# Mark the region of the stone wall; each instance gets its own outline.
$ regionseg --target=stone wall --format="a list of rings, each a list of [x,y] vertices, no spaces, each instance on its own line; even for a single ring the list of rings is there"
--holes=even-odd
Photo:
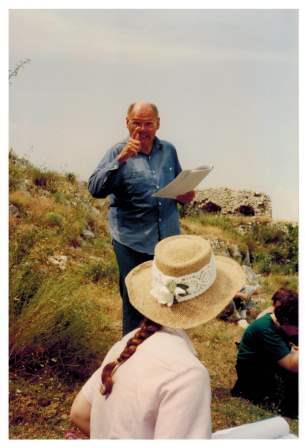
[[[227,188],[208,188],[208,189],[197,191],[195,198],[185,209],[186,214],[193,212],[217,213],[225,215],[263,216],[272,218],[272,205],[270,197],[263,193],[245,190],[234,190]]]

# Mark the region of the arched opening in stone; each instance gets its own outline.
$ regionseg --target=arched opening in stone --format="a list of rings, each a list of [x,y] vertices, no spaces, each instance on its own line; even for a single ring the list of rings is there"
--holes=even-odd
[[[204,204],[204,205],[201,206],[201,210],[204,212],[213,213],[217,213],[221,212],[222,208],[217,204],[211,201],[209,201]]]
[[[248,216],[255,216],[255,212],[254,208],[250,205],[241,205],[236,209],[236,213],[243,214],[241,215]]]

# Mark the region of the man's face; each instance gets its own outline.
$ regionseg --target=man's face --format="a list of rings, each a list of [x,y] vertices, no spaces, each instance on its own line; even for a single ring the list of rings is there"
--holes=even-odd
[[[152,109],[149,105],[138,105],[136,104],[131,112],[127,118],[126,116],[126,124],[129,131],[130,137],[137,127],[139,128],[139,132],[136,138],[140,140],[142,148],[145,152],[151,150],[154,139],[156,133],[159,128],[159,117],[157,117]]]

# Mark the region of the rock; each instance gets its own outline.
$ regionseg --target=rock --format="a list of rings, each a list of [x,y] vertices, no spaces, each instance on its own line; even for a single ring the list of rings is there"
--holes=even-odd
[[[93,215],[98,216],[102,213],[99,212],[101,211],[97,209],[97,208],[93,206],[90,208],[90,212],[91,211]]]
[[[9,213],[13,215],[13,216],[20,217],[19,209],[13,204],[10,204],[9,207]]]
[[[241,262],[242,258],[242,255],[239,249],[238,245],[234,244],[233,244],[229,246],[228,249],[231,257],[235,259],[236,261]]]
[[[95,256],[89,256],[89,259],[96,262],[101,262],[101,263],[103,262],[103,258]]]
[[[19,190],[23,191],[24,193],[28,193],[28,195],[31,195],[29,191],[27,191],[31,188],[32,182],[30,180],[26,179],[25,179],[21,181],[19,185]]]
[[[246,277],[246,284],[257,286],[261,286],[259,284],[259,275],[254,272],[250,267],[244,264],[242,267],[245,273]]]
[[[247,249],[243,260],[243,264],[249,266],[250,266],[251,263],[250,258],[250,254],[249,249]]]
[[[48,257],[48,261],[52,264],[58,266],[61,270],[65,270],[67,265],[68,257],[64,255],[53,255],[55,256],[50,256]]]
[[[41,398],[39,399],[38,400],[38,404],[43,407],[46,407],[50,405],[51,404],[51,400],[46,398]]]
[[[84,239],[91,239],[95,237],[95,235],[91,230],[87,229],[83,229],[81,233],[81,235],[82,235]]]

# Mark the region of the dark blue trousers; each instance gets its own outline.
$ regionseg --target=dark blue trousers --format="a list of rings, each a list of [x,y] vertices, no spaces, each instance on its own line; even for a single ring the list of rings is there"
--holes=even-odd
[[[124,335],[138,327],[140,322],[145,317],[137,311],[130,303],[125,282],[125,278],[132,269],[142,263],[153,259],[153,255],[138,252],[128,247],[123,245],[115,240],[112,241],[119,269],[119,287],[122,300],[122,325],[123,335]]]

